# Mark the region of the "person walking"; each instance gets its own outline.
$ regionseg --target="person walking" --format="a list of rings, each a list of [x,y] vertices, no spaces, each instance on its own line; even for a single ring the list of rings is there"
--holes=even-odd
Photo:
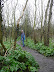
[[[25,38],[25,35],[23,30],[21,30],[21,39],[23,44],[23,48],[25,46],[24,42]]]

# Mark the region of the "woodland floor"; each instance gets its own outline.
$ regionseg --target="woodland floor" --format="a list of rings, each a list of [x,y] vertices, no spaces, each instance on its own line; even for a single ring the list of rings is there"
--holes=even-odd
[[[39,71],[37,72],[54,72],[54,57],[46,57],[42,55],[36,51],[29,48],[25,46],[26,47],[22,47],[21,42],[20,40],[19,42],[16,43],[19,44],[22,48],[24,50],[30,53],[31,55],[32,53],[32,55],[38,63],[40,67]]]

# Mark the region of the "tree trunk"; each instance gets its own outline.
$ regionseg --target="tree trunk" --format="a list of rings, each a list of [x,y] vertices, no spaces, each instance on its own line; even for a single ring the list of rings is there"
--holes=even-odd
[[[6,52],[6,49],[2,41],[1,43],[2,47],[3,47],[5,52]]]
[[[49,7],[50,1],[51,0],[49,0],[47,6],[45,13],[45,15],[44,26],[43,33],[44,31],[44,45],[48,46],[47,45],[47,41],[46,32],[47,21],[46,23],[47,17],[47,12]]]
[[[16,47],[16,42],[19,32],[19,25],[18,23],[16,30],[15,28],[14,37],[14,50]]]
[[[26,15],[25,22],[25,31],[26,43],[27,41],[27,17]]]
[[[34,42],[36,45],[37,40],[36,39],[36,33],[35,29],[36,25],[36,0],[35,1],[35,12],[34,23],[34,28],[33,26],[34,32]]]
[[[41,16],[42,14],[41,19],[41,41],[42,43],[42,39],[43,31],[42,27],[43,17],[43,1],[41,0],[41,14],[42,12]]]
[[[50,8],[49,12],[49,16],[48,25],[47,37],[47,46],[49,46],[49,37],[50,39],[49,35],[50,29],[50,24],[52,13],[52,12],[53,0],[51,0]]]
[[[6,50],[6,49],[3,43],[3,39],[2,30],[2,15],[1,8],[2,10],[1,4],[1,0],[0,3],[0,42],[2,46],[4,49],[5,52]]]

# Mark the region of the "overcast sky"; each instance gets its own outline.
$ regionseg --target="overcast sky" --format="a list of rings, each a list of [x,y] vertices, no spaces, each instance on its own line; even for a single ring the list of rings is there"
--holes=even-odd
[[[13,11],[15,7],[16,3],[17,4],[16,8],[15,12],[16,22],[17,24],[17,21],[22,12],[23,9],[25,5],[26,0],[18,0],[18,3],[17,2],[17,0],[8,0],[8,1],[4,3],[4,12],[3,12],[5,17],[6,23],[7,26],[7,15],[10,23],[11,18],[13,23],[13,18],[12,17]],[[33,20],[34,18],[35,6],[35,0],[28,0],[28,2],[27,7],[30,12],[30,16],[31,16]],[[37,2],[37,17],[38,15],[40,18],[41,13],[40,14],[39,16],[39,11],[41,12],[41,0],[37,0],[36,4]],[[48,0],[43,0],[43,10],[45,14],[45,10],[47,5]],[[54,19],[54,18],[53,16],[52,22]],[[7,0],[3,0],[5,1]],[[54,11],[54,7],[53,10]],[[54,12],[53,13],[54,16]]]

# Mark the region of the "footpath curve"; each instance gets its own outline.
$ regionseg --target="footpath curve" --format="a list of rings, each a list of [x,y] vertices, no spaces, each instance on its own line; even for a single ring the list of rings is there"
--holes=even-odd
[[[32,53],[32,55],[38,63],[40,67],[39,71],[37,72],[54,72],[54,59],[46,57],[38,53],[38,52],[27,47],[22,47],[21,42],[19,41],[16,43],[19,44],[22,48],[24,50],[30,53],[31,55]]]

